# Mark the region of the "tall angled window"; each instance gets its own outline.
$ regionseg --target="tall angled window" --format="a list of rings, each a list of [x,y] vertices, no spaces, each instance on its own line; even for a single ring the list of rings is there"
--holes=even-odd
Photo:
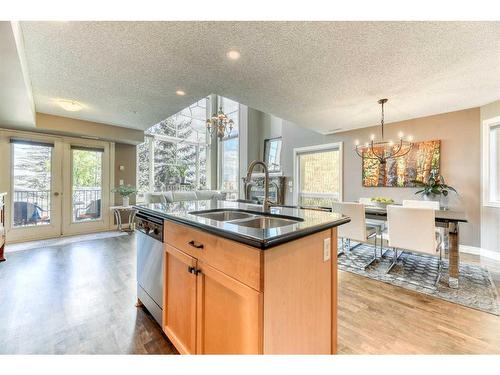
[[[219,189],[226,193],[227,199],[237,199],[239,190],[239,120],[240,106],[238,102],[219,96],[218,99],[218,107],[222,107],[222,111],[234,122],[233,128],[231,132],[226,134],[220,142],[219,145]]]
[[[190,190],[207,188],[207,144],[206,123],[209,98],[204,98],[153,126],[146,131],[146,141],[137,147],[137,184],[139,192],[179,190]]]

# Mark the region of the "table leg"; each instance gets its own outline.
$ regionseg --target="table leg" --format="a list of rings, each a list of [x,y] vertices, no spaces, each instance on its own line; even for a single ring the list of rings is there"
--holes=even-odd
[[[449,287],[454,288],[458,288],[459,280],[459,225],[456,223],[449,223],[447,229],[449,241]]]
[[[117,224],[117,229],[120,231],[122,231],[122,227],[121,214],[120,210],[116,210],[116,208],[114,211],[115,217]]]

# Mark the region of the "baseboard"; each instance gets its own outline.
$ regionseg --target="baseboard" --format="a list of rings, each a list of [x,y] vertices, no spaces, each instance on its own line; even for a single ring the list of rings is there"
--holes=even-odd
[[[460,252],[476,255],[486,258],[498,261],[500,261],[500,253],[498,252],[493,251],[472,246],[464,245],[460,245],[459,248]]]
[[[481,252],[481,257],[485,257],[493,260],[500,261],[500,253],[485,249],[482,249]]]
[[[476,255],[481,255],[481,253],[482,249],[478,247],[465,245],[459,245],[459,251],[464,253]]]

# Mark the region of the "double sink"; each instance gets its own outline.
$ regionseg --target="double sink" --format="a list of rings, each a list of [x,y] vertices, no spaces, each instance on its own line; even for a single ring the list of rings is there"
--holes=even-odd
[[[302,218],[292,217],[286,217],[268,214],[238,210],[217,209],[214,210],[190,212],[190,214],[216,221],[225,222],[244,227],[260,229],[271,229],[295,224],[304,220]]]

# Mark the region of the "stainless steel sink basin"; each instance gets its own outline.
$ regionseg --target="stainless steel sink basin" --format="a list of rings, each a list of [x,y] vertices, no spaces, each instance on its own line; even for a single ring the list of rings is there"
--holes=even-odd
[[[243,212],[233,211],[216,211],[214,212],[203,212],[199,213],[195,212],[191,212],[191,214],[209,219],[217,221],[227,221],[243,219],[247,219],[255,217],[255,215]]]
[[[279,218],[260,216],[253,219],[239,221],[232,223],[240,226],[260,229],[267,229],[281,227],[294,224],[300,221],[298,220]]]

